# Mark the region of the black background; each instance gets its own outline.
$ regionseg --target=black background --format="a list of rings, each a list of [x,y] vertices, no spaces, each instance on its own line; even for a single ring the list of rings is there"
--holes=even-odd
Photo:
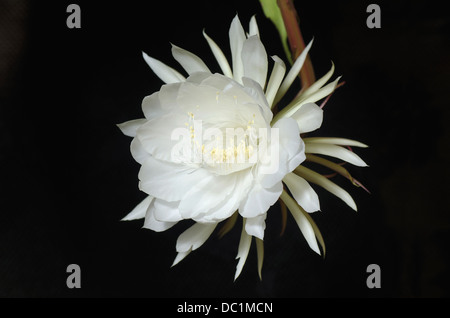
[[[200,248],[172,269],[177,236],[190,224],[186,221],[163,233],[142,229],[143,221],[119,222],[145,195],[137,189],[138,166],[129,153],[130,138],[123,136],[115,124],[142,116],[140,106],[142,98],[159,89],[162,84],[143,61],[141,50],[180,70],[170,54],[170,42],[200,55],[213,71],[220,71],[201,33],[203,27],[229,57],[228,27],[237,12],[246,30],[251,16],[256,13],[263,42],[269,55],[284,56],[275,28],[264,16],[258,1],[155,1],[123,2],[77,1],[81,8],[81,29],[68,29],[66,25],[68,1],[1,1],[0,5],[1,77],[0,85],[0,297],[450,297],[450,258],[447,246],[450,236],[449,188],[449,104],[447,96],[450,70],[449,21],[447,11],[436,1],[377,1],[381,8],[381,29],[369,29],[366,25],[368,1],[295,1],[305,42],[315,38],[311,56],[318,78],[328,70],[332,59],[346,84],[336,92],[326,106],[323,127],[313,135],[353,138],[371,145],[368,149],[356,150],[371,168],[347,167],[370,191],[370,195],[336,176],[335,181],[350,192],[358,206],[357,214],[338,199],[316,187],[320,197],[322,211],[312,215],[322,231],[327,247],[325,260],[310,250],[291,217],[284,234],[280,237],[281,223],[277,205],[269,212],[265,240],[265,257],[262,282],[257,277],[255,246],[251,251],[241,276],[233,283],[240,225],[220,240],[215,234]],[[368,264],[378,264],[381,268],[381,289],[369,289],[366,285]],[[81,268],[81,289],[67,289],[68,264],[78,264]]]

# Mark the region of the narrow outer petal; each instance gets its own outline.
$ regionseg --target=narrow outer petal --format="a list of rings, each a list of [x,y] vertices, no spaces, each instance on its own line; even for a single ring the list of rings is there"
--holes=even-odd
[[[334,72],[335,67],[333,62],[331,62],[332,64],[331,69],[321,78],[315,82],[309,87],[305,90],[304,89],[303,95],[307,96],[315,92],[321,88],[331,77]]]
[[[332,93],[336,89],[337,84],[341,77],[339,77],[331,83],[330,83],[313,93],[308,96],[301,94],[280,111],[273,119],[272,123],[275,123],[282,118],[286,117],[290,117],[300,108],[304,105],[308,103],[313,103],[318,101],[326,97]]]
[[[277,56],[271,56],[274,61],[274,66],[270,77],[269,80],[266,91],[266,95],[267,101],[271,109],[272,107],[273,109],[274,101],[275,97],[283,79],[286,69],[285,63]]]
[[[242,83],[242,77],[244,72],[243,69],[243,65],[241,55],[243,44],[246,38],[245,32],[239,19],[237,15],[236,15],[231,24],[229,31],[230,46],[232,55],[233,73],[234,78],[237,82]]]
[[[241,204],[239,208],[239,212],[242,216],[248,218],[252,218],[264,214],[272,205],[276,203],[283,189],[281,181],[270,188],[263,188],[260,184],[256,184],[253,188],[249,193],[247,197]]]
[[[145,217],[147,209],[148,209],[151,203],[154,198],[151,196],[147,196],[144,200],[139,203],[131,212],[122,219],[122,221],[126,221],[131,220],[140,219]]]
[[[301,207],[306,211],[310,213],[320,210],[320,205],[318,196],[314,190],[305,179],[302,178],[293,173],[289,173],[284,177],[283,182],[286,184],[294,198]]]
[[[242,271],[244,265],[248,256],[251,244],[251,240],[252,236],[248,235],[246,231],[245,230],[245,220],[244,218],[240,239],[238,250],[238,255],[237,253],[236,259],[240,259],[236,267],[236,271],[234,280],[236,280]]]
[[[244,41],[242,51],[242,59],[244,71],[244,76],[252,79],[256,81],[261,87],[263,89],[265,88],[268,66],[267,56],[266,51],[262,43],[259,39],[258,36],[254,35]]]
[[[353,140],[344,138],[326,137],[310,137],[302,139],[306,142],[310,143],[331,144],[344,146],[348,146],[365,148],[369,147],[367,145],[362,143],[358,141]]]
[[[262,270],[264,255],[264,244],[263,240],[259,239],[260,238],[255,238],[257,252],[258,266],[258,274],[261,281],[262,279]]]
[[[322,125],[323,119],[323,109],[322,109],[314,103],[308,103],[299,108],[291,117],[297,121],[299,127],[300,133],[305,133],[313,131],[317,129]]]
[[[281,100],[281,99],[286,93],[293,82],[298,75],[304,63],[308,53],[312,45],[313,41],[310,41],[310,42],[305,48],[300,55],[296,60],[289,71],[281,85],[277,95],[276,95],[275,99],[275,103],[276,103]]]
[[[293,216],[298,226],[306,240],[310,248],[318,254],[320,255],[320,250],[318,246],[314,230],[312,226],[309,222],[305,215],[303,214],[300,206],[298,206],[294,199],[288,195],[284,190],[281,196],[281,200],[285,203],[288,208]]]
[[[366,167],[367,165],[357,154],[344,148],[340,146],[328,144],[310,143],[305,143],[306,147],[305,152],[308,153],[320,154],[334,157],[345,161],[360,167]]]
[[[255,15],[253,15],[250,20],[249,27],[249,36],[253,36],[255,35],[259,37],[260,35],[259,30],[256,19]]]
[[[223,52],[217,44],[203,31],[203,34],[209,45],[211,50],[217,61],[224,75],[230,78],[233,78],[233,76],[231,68]]]
[[[310,95],[302,94],[297,98],[289,104],[291,105],[295,104],[294,108],[292,109],[297,109],[303,105],[307,103],[317,102],[318,101],[326,97],[332,93],[336,88],[338,83],[341,78],[341,76],[339,76],[332,82],[328,84],[316,91],[309,94]],[[287,115],[288,116],[289,116],[295,111],[291,110],[290,111]]]
[[[263,214],[252,218],[247,218],[246,221],[245,226],[245,230],[249,235],[254,236],[260,239],[261,240],[263,240],[264,236],[264,232],[266,227],[266,223],[265,222],[267,216],[267,212]]]
[[[157,232],[161,232],[166,230],[178,223],[176,222],[165,222],[156,220],[154,213],[155,213],[155,209],[154,204],[150,204],[149,208],[147,210],[143,227],[154,231]]]
[[[163,63],[158,60],[153,58],[149,56],[145,53],[143,51],[143,57],[145,61],[156,75],[163,81],[168,84],[173,83],[181,82],[185,81],[185,77],[179,73],[179,72]]]
[[[196,55],[175,45],[172,44],[172,54],[176,61],[178,61],[182,67],[186,70],[186,72],[190,75],[196,72],[204,72],[211,73],[209,69],[203,61]]]
[[[179,236],[177,240],[176,247],[177,252],[186,252],[190,250],[195,250],[201,246],[207,240],[214,230],[217,225],[217,223],[208,224],[196,223],[186,230]]]
[[[137,119],[128,121],[117,125],[121,130],[124,135],[131,137],[135,137],[138,129],[140,127],[146,122],[146,121],[145,117],[144,119]]]
[[[325,177],[318,173],[300,165],[295,169],[295,173],[302,177],[308,181],[316,184],[322,187],[342,200],[349,206],[354,210],[357,211],[357,207],[353,199],[348,192],[343,189]]]

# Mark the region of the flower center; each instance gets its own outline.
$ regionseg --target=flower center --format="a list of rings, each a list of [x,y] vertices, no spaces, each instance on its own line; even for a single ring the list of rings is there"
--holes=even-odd
[[[187,112],[188,120],[185,125],[189,132],[190,141],[189,139],[190,154],[196,163],[207,169],[220,175],[224,175],[243,170],[253,166],[257,161],[258,136],[255,124],[255,115],[245,123],[247,125],[227,125],[235,127],[222,127],[216,124],[212,125],[195,119],[195,110]]]

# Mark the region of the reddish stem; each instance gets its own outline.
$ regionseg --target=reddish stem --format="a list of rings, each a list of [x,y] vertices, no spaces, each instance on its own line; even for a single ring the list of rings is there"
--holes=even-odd
[[[279,7],[282,15],[287,34],[293,60],[297,58],[305,48],[305,44],[302,36],[299,24],[299,20],[298,15],[292,0],[277,0],[278,7]],[[312,85],[315,81],[315,76],[311,60],[308,54],[300,72],[300,76],[302,85],[302,90]]]

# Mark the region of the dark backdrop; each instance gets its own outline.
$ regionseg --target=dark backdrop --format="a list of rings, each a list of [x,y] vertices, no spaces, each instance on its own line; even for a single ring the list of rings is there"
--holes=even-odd
[[[138,165],[129,154],[130,138],[123,136],[115,124],[141,116],[140,104],[143,97],[159,89],[161,83],[141,58],[141,50],[177,68],[170,54],[170,42],[196,53],[215,71],[220,71],[201,33],[204,27],[229,56],[228,28],[236,12],[247,29],[249,18],[256,13],[263,41],[269,54],[284,57],[275,28],[264,16],[257,1],[155,1],[123,2],[76,1],[81,7],[81,29],[67,29],[66,24],[68,1],[2,1],[0,5],[0,185],[0,295],[4,297],[403,297],[450,297],[450,259],[447,246],[450,236],[449,195],[449,105],[447,97],[450,70],[449,57],[449,15],[439,4],[428,1],[401,1],[377,2],[381,8],[381,29],[366,28],[368,1],[296,1],[305,40],[315,39],[311,56],[318,77],[328,71],[332,59],[346,84],[336,92],[326,106],[324,123],[317,135],[353,138],[369,144],[371,148],[357,150],[371,168],[348,167],[353,175],[371,191],[370,195],[336,176],[336,181],[351,193],[359,208],[357,214],[338,199],[318,188],[322,211],[312,215],[321,229],[327,245],[325,260],[311,252],[291,217],[284,235],[280,237],[281,223],[277,205],[268,216],[262,282],[258,280],[254,245],[240,278],[233,283],[240,225],[220,240],[215,234],[199,249],[172,269],[176,238],[189,225],[185,222],[163,233],[142,229],[143,221],[119,222],[145,196],[137,188]],[[68,289],[66,268],[70,263],[81,266],[81,289]],[[381,269],[381,289],[367,289],[368,264],[378,264]]]

